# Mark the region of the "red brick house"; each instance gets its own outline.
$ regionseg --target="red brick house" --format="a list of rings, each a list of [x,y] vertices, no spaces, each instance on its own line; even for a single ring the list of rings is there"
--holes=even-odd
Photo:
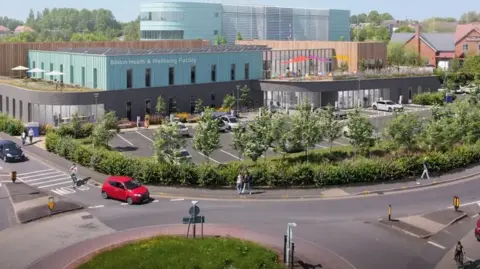
[[[458,25],[455,34],[455,50],[456,56],[460,58],[469,55],[480,55],[480,22],[470,24],[462,25]]]

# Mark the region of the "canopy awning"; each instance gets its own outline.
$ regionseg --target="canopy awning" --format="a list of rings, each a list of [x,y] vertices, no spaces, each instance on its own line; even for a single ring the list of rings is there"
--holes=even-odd
[[[18,66],[13,68],[10,70],[15,71],[25,71],[30,69],[27,67],[22,66]]]
[[[45,75],[50,76],[59,76],[64,75],[64,73],[57,71],[52,71],[50,72],[45,74]]]
[[[44,70],[37,68],[33,68],[35,69],[31,69],[26,72],[30,73],[41,73],[45,72]]]

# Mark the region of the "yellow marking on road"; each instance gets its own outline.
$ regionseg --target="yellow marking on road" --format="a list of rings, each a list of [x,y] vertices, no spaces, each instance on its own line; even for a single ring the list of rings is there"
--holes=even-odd
[[[364,194],[369,194],[370,193],[367,189],[366,191],[365,189]]]

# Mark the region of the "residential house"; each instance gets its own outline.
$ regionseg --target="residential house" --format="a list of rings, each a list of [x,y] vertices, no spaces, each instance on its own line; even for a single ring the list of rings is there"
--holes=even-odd
[[[8,28],[2,25],[0,25],[0,38],[11,33],[11,30]]]
[[[34,32],[34,30],[27,26],[17,26],[14,31],[15,34],[19,34],[25,32]]]
[[[462,25],[458,25],[455,34],[455,52],[458,58],[462,58],[469,55],[480,55],[480,22],[476,22],[474,23]]]

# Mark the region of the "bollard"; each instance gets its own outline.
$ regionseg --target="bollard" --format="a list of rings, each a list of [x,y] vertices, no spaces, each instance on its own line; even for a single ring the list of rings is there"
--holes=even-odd
[[[456,196],[454,196],[453,199],[453,204],[455,211],[458,211],[458,209],[460,206],[460,198]]]
[[[391,205],[389,205],[388,210],[388,220],[391,221],[391,217],[392,211]]]
[[[283,261],[284,263],[286,262],[287,248],[287,235],[284,235],[284,244],[283,253],[284,253],[283,257]]]
[[[49,211],[53,211],[55,204],[54,198],[55,197],[52,196],[48,197],[48,203],[47,201],[48,207],[51,210]]]
[[[11,174],[11,179],[14,184],[16,181],[17,176],[17,172],[16,171],[12,171]]]
[[[292,243],[291,250],[291,268],[293,269],[294,267],[294,257],[295,245],[296,244]]]

